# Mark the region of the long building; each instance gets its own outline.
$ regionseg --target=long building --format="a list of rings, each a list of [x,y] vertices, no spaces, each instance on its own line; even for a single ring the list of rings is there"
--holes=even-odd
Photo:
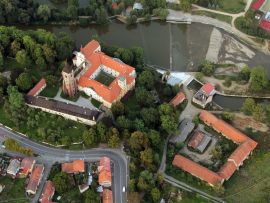
[[[193,175],[202,180],[207,182],[209,185],[213,186],[219,184],[223,184],[224,181],[229,179],[234,173],[243,163],[249,156],[256,147],[257,143],[241,132],[209,112],[205,111],[202,111],[199,116],[202,121],[209,126],[213,128],[224,136],[228,139],[231,140],[239,145],[235,151],[230,155],[226,162],[220,169],[217,173],[214,172],[203,166],[199,165],[199,164],[180,155],[175,155],[174,159],[172,164],[177,167]]]

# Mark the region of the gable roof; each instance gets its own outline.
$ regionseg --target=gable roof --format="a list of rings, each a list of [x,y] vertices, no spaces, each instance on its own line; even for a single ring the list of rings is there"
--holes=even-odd
[[[204,181],[205,181],[212,185],[215,185],[223,182],[223,178],[221,177],[216,173],[200,165],[195,162],[188,159],[180,155],[175,155],[174,159],[172,164],[193,175]]]
[[[203,91],[208,95],[210,95],[215,89],[215,85],[214,87],[211,83],[207,83],[203,85],[201,89]]]
[[[220,169],[217,173],[223,178],[227,180],[230,178],[237,169],[237,168],[233,162],[229,161],[227,161]]]
[[[112,178],[110,162],[110,158],[106,157],[102,157],[100,160],[100,164],[98,168],[99,174],[99,184],[104,185],[104,184],[106,185],[110,185],[111,183]]]
[[[207,124],[211,126],[217,131],[221,133],[229,139],[237,143],[241,143],[247,141],[245,140],[249,139],[246,135],[241,132],[225,122],[223,120],[219,119],[211,113],[207,111],[202,111],[199,116],[202,121]]]
[[[254,10],[259,10],[263,4],[264,4],[265,0],[256,0],[254,1],[256,2],[252,3],[251,8]]]
[[[31,172],[36,161],[32,158],[31,157],[27,157],[23,159],[21,163],[21,170],[20,174],[25,175],[29,175],[27,174]]]
[[[93,52],[97,50],[100,46],[99,42],[95,40],[91,40],[90,42],[83,47],[82,47],[80,51],[84,54],[86,58],[89,58]]]
[[[41,164],[36,164],[34,169],[30,177],[30,179],[26,189],[26,191],[31,191],[35,193],[39,184],[40,180],[42,176],[42,174],[44,170],[44,166]]]
[[[175,107],[181,103],[186,99],[185,94],[182,92],[181,92],[177,93],[177,94],[170,102],[170,104],[174,106]]]
[[[104,203],[113,203],[113,200],[112,191],[108,189],[104,189],[103,192],[102,196],[103,202]]]
[[[55,190],[55,189],[54,185],[52,181],[49,180],[47,181],[46,182],[42,192],[40,200],[41,203],[49,203],[52,201],[50,201],[54,194]]]
[[[37,93],[45,86],[46,86],[46,81],[43,77],[27,94],[29,96],[36,96]]]
[[[264,19],[260,21],[260,27],[265,30],[269,32],[270,32],[270,21],[265,19]]]
[[[64,163],[61,165],[62,169],[63,172],[70,173],[81,173],[85,171],[85,165],[84,160],[74,160],[73,162],[69,163]]]

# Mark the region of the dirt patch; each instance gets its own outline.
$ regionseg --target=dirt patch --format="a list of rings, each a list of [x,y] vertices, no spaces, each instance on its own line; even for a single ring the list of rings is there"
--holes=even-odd
[[[252,128],[257,130],[258,131],[265,132],[269,131],[269,127],[265,124],[262,123],[255,120],[250,116],[247,116],[241,113],[237,113],[236,115],[235,113],[235,117],[233,122],[234,126],[238,126],[236,127],[244,131],[247,128]]]

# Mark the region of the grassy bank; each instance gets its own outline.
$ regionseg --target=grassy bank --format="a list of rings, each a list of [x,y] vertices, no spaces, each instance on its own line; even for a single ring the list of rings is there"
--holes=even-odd
[[[193,11],[192,14],[206,16],[217,19],[221,21],[223,21],[230,24],[232,20],[232,17],[230,16],[228,16],[220,14],[210,12],[206,11]]]

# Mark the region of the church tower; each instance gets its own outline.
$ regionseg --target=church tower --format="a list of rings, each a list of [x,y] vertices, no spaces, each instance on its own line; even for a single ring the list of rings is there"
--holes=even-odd
[[[70,97],[74,97],[77,92],[77,84],[76,80],[74,76],[74,66],[67,63],[66,62],[64,69],[62,71],[63,82],[62,89],[64,93]]]

